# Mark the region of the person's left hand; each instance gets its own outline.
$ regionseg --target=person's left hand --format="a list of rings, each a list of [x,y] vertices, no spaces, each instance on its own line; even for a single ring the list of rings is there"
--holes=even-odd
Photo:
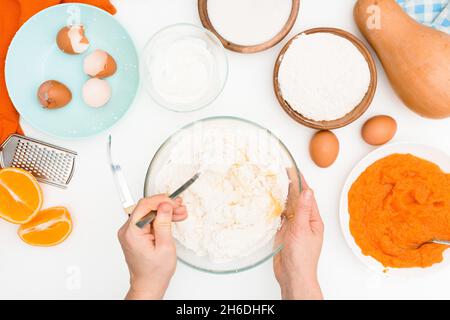
[[[290,177],[292,182],[290,187],[287,206],[284,215],[284,220],[281,228],[276,235],[276,246],[283,244],[283,249],[274,257],[273,264],[276,278],[280,285],[283,300],[284,299],[305,300],[319,299],[323,299],[323,297],[317,277],[317,269],[323,241],[324,226],[320,215],[318,206],[313,193],[302,175],[301,180],[302,191],[300,193],[297,174],[291,172]]]
[[[186,208],[183,204],[181,199],[172,200],[165,195],[157,195],[147,198],[141,199],[128,220],[121,228],[118,233],[118,237],[123,250],[130,273],[130,289],[127,295],[126,299],[160,299],[162,298],[175,271],[176,265],[176,255],[175,244],[171,230],[172,221],[179,221],[184,220],[187,216]],[[148,225],[141,229],[135,223],[152,210],[157,210],[157,216],[152,224]]]

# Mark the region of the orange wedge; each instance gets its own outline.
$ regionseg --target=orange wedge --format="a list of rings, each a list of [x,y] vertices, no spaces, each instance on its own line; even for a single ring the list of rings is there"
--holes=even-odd
[[[25,242],[31,245],[38,246],[54,246],[64,241],[69,235],[72,229],[72,221],[69,211],[64,207],[53,207],[41,211],[30,221],[20,226],[18,232],[19,237]]]
[[[36,179],[28,172],[24,170],[15,168],[7,168],[0,170],[0,217],[12,223],[21,224],[28,222],[38,213],[41,208],[43,200],[42,191]]]

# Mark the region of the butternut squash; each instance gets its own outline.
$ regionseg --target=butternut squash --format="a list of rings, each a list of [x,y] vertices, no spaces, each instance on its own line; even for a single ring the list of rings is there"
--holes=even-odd
[[[376,52],[383,66],[393,88],[405,104],[412,110],[422,116],[436,119],[450,117],[450,35],[418,23],[414,20],[393,0],[358,0],[354,8],[354,18],[357,26]]]

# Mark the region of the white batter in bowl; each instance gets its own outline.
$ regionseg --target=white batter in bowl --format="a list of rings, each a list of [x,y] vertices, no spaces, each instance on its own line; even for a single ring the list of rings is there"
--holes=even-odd
[[[184,222],[174,223],[173,232],[177,242],[177,252],[180,260],[198,269],[216,273],[236,272],[250,268],[272,257],[282,247],[274,245],[274,238],[279,226],[287,197],[290,181],[286,170],[290,168],[298,172],[294,161],[285,146],[267,130],[253,123],[235,118],[220,117],[200,120],[178,131],[161,146],[151,163],[147,175],[145,190],[146,195],[158,193],[171,193],[200,170],[200,177],[182,196],[190,216]]]

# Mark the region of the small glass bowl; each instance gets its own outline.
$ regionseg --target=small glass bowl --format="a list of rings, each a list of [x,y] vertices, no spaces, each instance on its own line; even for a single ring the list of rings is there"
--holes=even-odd
[[[228,76],[228,62],[224,47],[220,41],[213,33],[206,29],[196,25],[185,23],[181,23],[168,26],[155,33],[145,46],[142,57],[142,72],[143,85],[156,103],[163,107],[176,112],[186,112],[195,111],[204,108],[215,100],[223,90]],[[167,55],[172,44],[175,44],[186,39],[194,39],[199,40],[201,45],[206,47],[211,54],[210,60],[204,62],[209,64],[212,68],[209,72],[208,88],[205,88],[194,100],[188,99],[185,101],[179,97],[171,101],[164,97],[157,88],[157,80],[155,80],[156,70],[161,64],[159,59]]]
[[[149,196],[155,194],[157,190],[156,181],[157,174],[166,162],[173,148],[187,132],[196,132],[200,126],[219,124],[225,124],[228,126],[236,126],[236,131],[251,129],[265,134],[278,143],[276,143],[279,154],[285,163],[286,169],[290,171],[294,176],[290,176],[291,183],[296,180],[298,181],[298,188],[301,192],[300,177],[300,173],[293,157],[285,145],[272,133],[267,129],[257,124],[247,120],[235,117],[225,116],[207,118],[193,122],[180,129],[169,137],[160,147],[155,154],[148,168],[145,180],[144,192],[144,196]],[[274,236],[266,245],[255,250],[250,255],[238,258],[226,263],[215,263],[209,257],[196,255],[193,251],[183,246],[180,242],[176,241],[177,253],[178,259],[185,264],[195,269],[214,274],[223,274],[236,273],[248,270],[260,265],[274,256],[282,250],[283,244],[276,244]]]

